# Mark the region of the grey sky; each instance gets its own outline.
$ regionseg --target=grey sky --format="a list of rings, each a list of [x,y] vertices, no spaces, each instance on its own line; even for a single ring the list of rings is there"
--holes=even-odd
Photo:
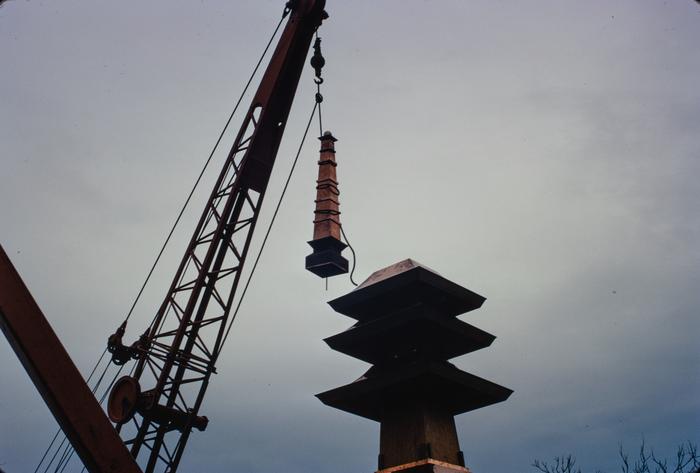
[[[498,336],[492,347],[456,360],[457,366],[516,390],[507,402],[458,417],[459,440],[474,473],[530,471],[530,461],[571,451],[590,470],[616,471],[618,444],[634,449],[643,438],[665,454],[684,440],[700,441],[700,350],[698,346],[700,295],[700,88],[700,7],[694,1],[348,1],[328,0],[329,19],[321,30],[325,56],[324,125],[336,134],[343,224],[359,255],[358,278],[409,256],[488,298],[483,308],[464,319]],[[109,2],[15,0],[0,7],[0,240],[79,367],[88,370],[125,314],[151,262],[281,12],[283,1]],[[211,418],[209,430],[192,436],[181,472],[370,472],[376,467],[378,425],[321,405],[312,394],[355,380],[368,365],[329,350],[321,340],[353,324],[324,303],[352,289],[346,278],[330,280],[330,288],[302,268],[311,228],[318,144],[310,139],[201,413]],[[10,473],[31,471],[57,426],[6,342],[0,339],[0,465]],[[129,338],[139,334],[161,300],[221,159],[211,169],[129,327]],[[267,223],[313,103],[312,71],[305,70],[262,216]]]

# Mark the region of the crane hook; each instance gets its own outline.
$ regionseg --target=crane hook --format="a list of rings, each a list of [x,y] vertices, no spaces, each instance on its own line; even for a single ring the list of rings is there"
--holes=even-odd
[[[315,74],[315,78],[314,80],[317,85],[323,84],[323,78],[321,77],[322,69],[325,64],[325,59],[321,52],[321,39],[317,35],[313,46],[314,52],[312,57],[310,61],[311,66],[314,68]]]

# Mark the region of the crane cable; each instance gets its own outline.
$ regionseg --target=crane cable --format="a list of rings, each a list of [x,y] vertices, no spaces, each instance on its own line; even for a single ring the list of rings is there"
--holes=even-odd
[[[353,278],[356,267],[357,256],[355,251],[353,247],[350,243],[346,235],[342,225],[340,225],[341,235],[342,233],[343,238],[351,251],[353,259],[352,266],[351,270],[349,274],[349,280],[356,288],[358,285]]]
[[[62,430],[59,426],[56,432],[45,451],[36,467],[33,473],[37,473],[57,439]],[[87,378],[86,383],[89,383],[96,371],[99,365],[107,352],[107,348],[105,348],[100,357]],[[108,362],[92,390],[94,395],[101,383],[110,364]],[[65,442],[66,438],[64,437],[57,450],[52,457],[46,467],[46,472],[55,459],[56,456]]]
[[[181,209],[154,261],[125,318],[124,322],[127,322],[132,314],[162,255],[185,211],[194,193],[214,155],[219,145],[253,80],[284,20],[288,15],[290,11],[289,6],[285,6],[282,16],[275,28],[257,62],[224,126],[213,147],[205,163]],[[57,439],[62,429],[59,428],[47,447],[33,473],[37,473]],[[92,369],[92,370],[86,381],[88,383],[99,366],[108,350],[106,347]],[[100,383],[109,365],[108,363],[100,378]],[[99,386],[99,381],[93,389],[93,395]],[[56,453],[49,462],[50,466],[55,459]],[[58,448],[59,451],[65,440],[65,438]]]
[[[316,77],[314,80],[317,86],[317,91],[315,97],[316,102],[318,106],[319,130],[319,136],[322,137],[324,133],[322,118],[322,103],[324,99],[320,89],[321,85],[325,80],[321,77],[320,69],[325,65],[325,60],[321,53],[321,39],[318,35],[318,30],[316,30],[315,35],[314,54],[314,58],[312,58],[312,66],[319,69],[316,70]],[[343,228],[342,224],[339,224],[342,236],[349,248],[353,258],[352,267],[349,274],[349,280],[354,286],[358,286],[353,277],[355,271],[357,260],[357,256],[355,251],[348,239]],[[328,289],[328,278],[325,278],[326,282],[326,289]],[[317,61],[315,66],[314,61]]]
[[[270,38],[255,66],[248,80],[231,113],[213,147],[205,163],[192,188],[179,213],[155,260],[126,317],[125,321],[128,321],[150,278],[178,224],[196,189],[202,178],[234,116],[240,104],[274,39],[284,19],[290,11],[286,6],[283,15]]]
[[[74,449],[69,442],[64,449],[54,470],[54,473],[64,471],[70,459],[74,453]],[[53,464],[68,438],[64,435],[56,450],[49,461],[44,468],[43,473],[47,473]],[[57,439],[63,429],[59,428],[34,471],[34,473],[37,473],[51,448]],[[100,406],[104,401],[111,388],[123,369],[122,365],[100,398],[99,402]],[[108,363],[92,390],[92,395],[96,393],[103,380],[107,370],[111,365]],[[95,372],[94,368],[86,382],[88,382]]]
[[[276,218],[294,172],[315,114],[320,110],[320,102],[316,100],[304,132],[302,138],[283,188],[282,192],[279,198],[254,262],[245,284],[242,292],[227,328],[218,350],[214,357],[215,362],[228,337],[233,324],[236,318],[258,264]]]
[[[255,259],[253,266],[249,274],[240,297],[226,329],[225,333],[218,350],[213,359],[216,360],[224,345],[230,333],[233,324],[237,316],[254,274],[282,203],[297,164],[315,114],[318,113],[320,136],[323,136],[322,111],[322,107],[323,97],[320,91],[320,86],[324,81],[320,74],[320,69],[326,63],[321,56],[321,62],[316,71],[316,77],[314,80],[317,86],[317,91],[315,95],[315,104],[313,108],[288,175],[268,226],[264,237]],[[350,274],[350,280],[353,285],[357,286],[357,284],[353,279],[356,263],[356,252],[350,244],[341,225],[341,232],[353,255],[353,265]],[[315,33],[316,40],[314,48],[320,56],[320,40],[317,29]],[[317,66],[314,63],[312,57],[312,65],[316,70]]]
[[[299,159],[315,114],[318,112],[320,134],[323,135],[321,104],[323,98],[320,92],[320,86],[324,79],[316,80],[317,88],[314,105],[299,146],[283,188],[255,260],[235,309],[232,315],[216,356],[220,353],[230,333],[233,324],[238,314],[259,262],[284,198]],[[213,148],[191,190],[143,283],[124,321],[126,323],[130,317],[158,263],[198,185],[202,178],[229,125],[273,40],[289,10],[286,7],[283,16],[274,31],[245,86],[243,91],[220,134]],[[63,472],[67,466],[74,453],[74,448],[69,454],[70,443],[64,451],[54,472]],[[353,265],[349,276],[352,284],[358,286],[353,278],[356,262],[356,254],[354,249],[350,244],[341,226],[341,232],[353,255]],[[100,400],[100,405],[104,400],[109,390],[123,369],[123,364],[113,378]],[[58,435],[59,429],[37,467],[36,473]],[[45,470],[46,472],[65,442],[66,438],[64,438]],[[109,366],[108,364],[92,392],[96,391],[105,375]],[[107,350],[106,348],[90,374],[90,378],[102,360]]]
[[[63,473],[68,465],[71,459],[75,452],[75,450],[71,444],[69,444],[64,451],[62,458],[59,462],[54,471],[54,473]],[[125,365],[121,365],[113,377],[111,381],[104,392],[100,398],[99,402],[100,406],[105,400],[112,387],[117,380],[121,374],[123,370]],[[82,472],[85,468],[83,465],[83,469]]]

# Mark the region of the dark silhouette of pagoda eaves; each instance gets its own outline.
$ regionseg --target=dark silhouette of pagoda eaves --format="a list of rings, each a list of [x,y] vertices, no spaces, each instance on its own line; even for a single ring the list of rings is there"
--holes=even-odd
[[[458,315],[480,308],[485,298],[445,278],[412,260],[408,259],[374,273],[352,292],[329,302],[334,311],[358,320],[350,329],[325,340],[331,348],[374,365],[365,374],[352,383],[317,395],[322,403],[381,423],[379,469],[386,473],[397,471],[408,473],[467,471],[458,440],[453,416],[506,400],[512,394],[511,390],[460,370],[446,360],[490,346],[494,336],[458,319]]]

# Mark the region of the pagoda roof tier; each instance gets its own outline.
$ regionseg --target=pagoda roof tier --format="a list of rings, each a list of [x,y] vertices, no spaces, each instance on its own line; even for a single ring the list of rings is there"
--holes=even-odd
[[[365,323],[359,323],[342,333],[329,337],[324,340],[332,349],[372,364],[383,364],[416,359],[437,360],[446,360],[490,346],[496,337],[480,329],[453,317],[447,317],[421,305]]]
[[[326,405],[379,422],[399,404],[416,405],[436,405],[449,411],[452,416],[504,401],[512,394],[512,390],[463,371],[446,362],[418,362],[388,370],[378,370],[375,366],[355,382],[315,395]]]
[[[369,320],[398,311],[417,304],[429,305],[445,315],[455,316],[481,307],[485,298],[447,279],[430,269],[410,259],[407,259],[376,272],[350,293],[330,301],[329,304],[335,311],[360,321]]]

